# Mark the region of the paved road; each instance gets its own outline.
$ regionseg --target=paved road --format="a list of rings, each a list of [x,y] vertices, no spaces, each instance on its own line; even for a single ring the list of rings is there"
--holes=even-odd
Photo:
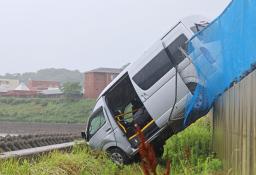
[[[37,123],[17,122],[4,122],[0,121],[0,135],[13,134],[17,134],[21,135],[26,134],[42,134],[61,133],[70,133],[74,134],[79,133],[86,128],[84,124],[63,124],[43,123]]]

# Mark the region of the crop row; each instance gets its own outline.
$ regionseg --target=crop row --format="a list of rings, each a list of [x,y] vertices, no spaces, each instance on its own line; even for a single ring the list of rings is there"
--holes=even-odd
[[[25,149],[38,147],[50,145],[59,144],[69,142],[80,139],[80,137],[79,135],[71,134],[44,134],[40,135],[26,135],[12,136],[0,137],[0,153],[3,152],[13,151]]]

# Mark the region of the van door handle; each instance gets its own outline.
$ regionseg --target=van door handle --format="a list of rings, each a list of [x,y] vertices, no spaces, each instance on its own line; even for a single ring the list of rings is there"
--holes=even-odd
[[[146,100],[148,97],[147,93],[144,92],[143,95]]]
[[[145,100],[146,100],[148,96],[146,95],[148,94],[145,93],[141,94],[141,97]]]
[[[109,128],[105,131],[108,132],[112,129],[110,128]]]
[[[143,100],[147,100],[146,99],[142,93],[141,95],[140,95]]]

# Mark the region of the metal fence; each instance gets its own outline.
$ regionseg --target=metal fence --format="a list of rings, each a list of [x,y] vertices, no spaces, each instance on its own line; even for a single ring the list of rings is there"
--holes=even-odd
[[[222,95],[217,101],[214,106],[213,115],[213,148],[219,158],[223,160],[225,170],[231,174],[242,174],[249,175],[256,174],[256,106],[256,70],[247,76],[240,82],[236,84]]]

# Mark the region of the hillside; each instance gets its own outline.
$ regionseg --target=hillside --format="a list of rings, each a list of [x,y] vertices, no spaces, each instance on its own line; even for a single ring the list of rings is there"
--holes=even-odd
[[[17,79],[21,81],[26,83],[29,79],[36,80],[44,80],[57,81],[62,83],[69,82],[78,82],[82,83],[83,79],[83,74],[77,70],[59,69],[53,68],[49,68],[47,69],[43,69],[36,72],[28,72],[21,74],[20,73],[14,74],[10,74],[0,75],[0,78],[13,79]]]

